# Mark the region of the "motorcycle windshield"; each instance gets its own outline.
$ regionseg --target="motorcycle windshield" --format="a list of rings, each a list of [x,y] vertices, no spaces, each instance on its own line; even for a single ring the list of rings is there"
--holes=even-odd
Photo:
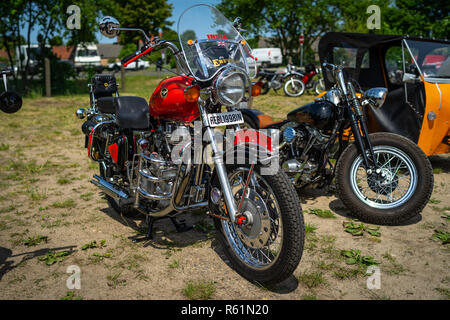
[[[178,33],[180,44],[188,66],[193,77],[200,81],[206,81],[211,79],[222,69],[227,66],[233,65],[243,69],[252,79],[256,74],[256,65],[255,60],[251,54],[251,49],[247,43],[229,20],[223,16],[221,12],[209,5],[195,5],[183,12],[178,21]]]

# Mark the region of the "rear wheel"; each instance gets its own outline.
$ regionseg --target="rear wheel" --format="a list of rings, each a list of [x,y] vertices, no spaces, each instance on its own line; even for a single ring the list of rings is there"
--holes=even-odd
[[[303,218],[299,198],[287,176],[281,171],[274,175],[261,175],[261,165],[255,165],[245,198],[243,202],[241,211],[246,218],[246,223],[239,225],[233,222],[221,219],[215,219],[215,227],[219,231],[218,238],[228,259],[239,274],[251,281],[256,281],[263,284],[274,284],[282,281],[289,277],[297,267],[302,256],[304,240],[304,229]],[[250,170],[248,166],[227,166],[227,171],[233,194],[238,205]],[[210,204],[210,210],[227,218],[226,210],[223,203],[219,205]],[[217,176],[212,182],[211,197],[214,187],[219,188]]]
[[[419,147],[407,138],[391,133],[377,133],[369,135],[377,163],[375,172],[367,172],[360,154],[355,144],[350,145],[343,153],[337,164],[336,171],[336,186],[339,197],[358,219],[372,223],[390,225],[400,223],[413,217],[421,212],[430,198],[433,188],[433,174],[432,167],[427,157]]]

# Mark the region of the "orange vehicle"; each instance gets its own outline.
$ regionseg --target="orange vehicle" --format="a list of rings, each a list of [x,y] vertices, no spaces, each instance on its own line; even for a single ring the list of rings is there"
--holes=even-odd
[[[361,93],[370,88],[377,87],[383,87],[388,90],[385,102],[380,109],[368,106],[364,110],[367,121],[369,133],[382,132],[390,132],[405,136],[417,144],[427,156],[450,152],[450,41],[402,36],[351,33],[329,32],[322,37],[319,44],[319,54],[321,63],[326,62],[342,66],[346,79],[352,79]],[[268,115],[263,114],[256,110],[243,110],[244,116],[252,127],[263,128],[274,123],[273,119]],[[325,88],[329,90],[336,85],[330,72],[324,71]],[[326,91],[318,96],[324,96]]]
[[[366,111],[369,132],[390,132],[399,134],[415,141],[427,156],[450,152],[450,41],[402,36],[329,32],[319,42],[319,53],[321,62],[328,62],[345,66],[344,70],[347,74],[358,82],[362,90],[373,87],[384,87],[388,89],[386,100],[382,107],[378,109],[368,106]],[[334,84],[333,78],[327,72],[324,76],[326,88],[330,89]]]

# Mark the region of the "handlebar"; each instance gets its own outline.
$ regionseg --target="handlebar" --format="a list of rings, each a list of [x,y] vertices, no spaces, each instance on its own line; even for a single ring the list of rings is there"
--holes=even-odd
[[[333,71],[337,71],[340,69],[335,65],[327,63],[323,63],[322,66],[327,69]]]
[[[125,67],[142,56],[150,53],[154,48],[154,46],[144,45],[142,48],[134,53],[127,56],[121,60],[122,65]]]

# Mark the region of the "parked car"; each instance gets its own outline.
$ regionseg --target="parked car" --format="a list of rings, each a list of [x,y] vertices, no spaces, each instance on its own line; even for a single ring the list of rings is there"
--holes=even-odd
[[[149,67],[150,65],[150,63],[148,61],[140,60],[139,59],[133,62],[132,62],[125,67],[126,70],[141,70]],[[119,61],[120,62],[116,62],[108,64],[108,70],[113,71],[119,71],[121,68],[121,62]]]
[[[101,64],[101,56],[99,55],[97,45],[92,43],[87,44],[80,44],[77,46],[74,58],[74,66],[76,71],[79,72],[84,70],[89,67],[95,67],[97,72],[102,72],[103,68]]]
[[[262,66],[264,68],[271,66],[278,66],[282,64],[282,56],[281,49],[279,48],[258,48],[252,50],[252,55],[257,58],[256,62],[258,66]]]
[[[31,44],[29,45],[23,45],[16,47],[16,58],[14,70],[14,73],[17,74],[20,65],[22,62],[22,66],[25,67],[29,56],[28,67],[28,72],[31,74],[35,74],[38,64],[38,58],[41,53],[40,45],[36,44]],[[45,46],[49,49],[49,44]]]

